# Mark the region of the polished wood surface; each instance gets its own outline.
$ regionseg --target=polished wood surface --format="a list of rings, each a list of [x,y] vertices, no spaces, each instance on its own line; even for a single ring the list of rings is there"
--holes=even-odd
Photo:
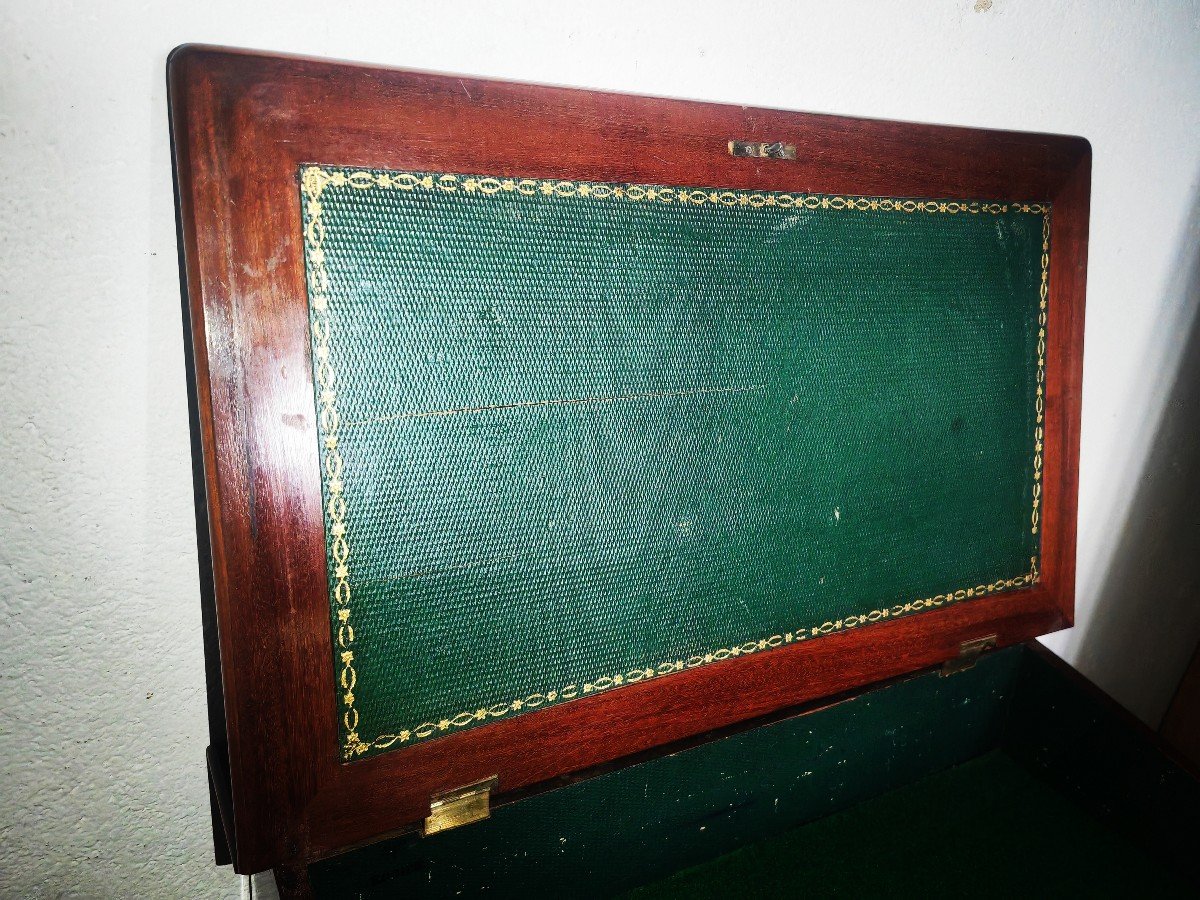
[[[722,727],[937,663],[956,654],[961,642],[994,632],[1003,646],[1069,625],[1073,614],[1082,342],[1091,150],[1084,139],[883,122],[514,84],[187,46],[171,55],[169,75],[179,206],[212,571],[225,732],[213,770],[227,779],[227,836],[238,872],[289,867],[410,826],[428,813],[430,794],[498,774],[500,797]],[[1044,483],[1042,578],[1036,586],[687,671],[351,763],[343,762],[337,742],[317,432],[313,400],[297,168],[307,162],[387,169],[482,172],[530,177],[894,196],[1050,200],[1053,211]],[[729,139],[795,144],[797,160],[731,157],[726,149]]]

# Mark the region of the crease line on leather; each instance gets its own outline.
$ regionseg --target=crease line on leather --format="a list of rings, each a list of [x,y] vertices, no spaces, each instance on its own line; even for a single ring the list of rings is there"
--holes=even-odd
[[[379,584],[407,579],[417,579],[460,572],[483,567],[488,565],[515,560],[522,558],[522,554],[508,554],[495,556],[456,565],[408,572],[377,578],[361,580],[360,585]]]
[[[429,418],[465,414],[560,405],[577,405],[599,403],[609,403],[647,399],[673,398],[705,395],[746,393],[763,389],[766,385],[754,385],[746,387],[698,389],[671,391],[659,391],[601,397],[567,398],[519,402],[503,404],[410,412],[342,423],[344,428],[408,419]]]

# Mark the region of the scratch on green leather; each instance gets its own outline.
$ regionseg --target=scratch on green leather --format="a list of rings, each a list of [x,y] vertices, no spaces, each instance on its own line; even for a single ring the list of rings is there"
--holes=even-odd
[[[579,197],[330,186],[319,196],[341,455],[354,644],[354,699],[362,741],[444,733],[452,716],[503,706],[515,716],[531,694],[581,694],[586,684],[782,634],[806,639],[825,623],[1027,573],[1040,545],[1031,528],[1042,216],[1017,211],[950,214],[603,201]]]

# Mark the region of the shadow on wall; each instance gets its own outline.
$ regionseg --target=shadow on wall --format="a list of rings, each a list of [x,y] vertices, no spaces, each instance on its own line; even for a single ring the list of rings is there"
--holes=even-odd
[[[1200,199],[1196,197],[1170,289],[1179,304],[1163,327],[1184,327],[1177,371],[1146,456],[1134,498],[1124,523],[1110,523],[1121,532],[1099,589],[1088,629],[1079,642],[1076,664],[1119,702],[1132,709],[1153,726],[1158,726],[1200,636]]]

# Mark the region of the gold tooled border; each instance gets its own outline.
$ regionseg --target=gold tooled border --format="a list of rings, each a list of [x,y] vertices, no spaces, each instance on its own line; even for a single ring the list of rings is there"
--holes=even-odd
[[[338,446],[339,420],[336,404],[335,374],[330,359],[332,334],[328,272],[325,263],[322,194],[326,187],[381,188],[412,192],[417,190],[490,196],[506,194],[701,206],[706,205],[897,212],[907,214],[1003,214],[1011,211],[1043,216],[1035,408],[1036,415],[1031,532],[1037,534],[1040,526],[1044,433],[1044,402],[1051,204],[1047,203],[938,200],[720,190],[682,187],[425,173],[389,172],[304,166],[300,176],[307,220],[304,231],[319,424],[324,450],[323,479],[328,497],[325,504],[332,598],[336,609],[336,652],[345,736],[344,757],[348,760],[372,750],[380,750],[507,715],[712,663],[814,638],[884,620],[1036,583],[1040,577],[1038,556],[1031,557],[1028,573],[782,633],[681,659],[671,660],[467,711],[368,740],[359,737],[360,717],[355,705],[354,631],[351,620],[350,551],[346,523],[342,457]]]

